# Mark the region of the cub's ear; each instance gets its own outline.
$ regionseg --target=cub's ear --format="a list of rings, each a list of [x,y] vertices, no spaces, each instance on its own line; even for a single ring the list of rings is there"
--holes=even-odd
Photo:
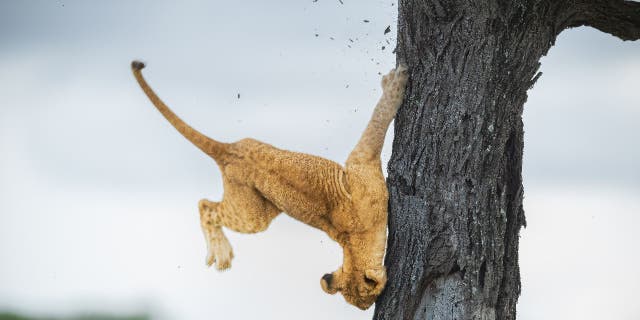
[[[373,287],[373,293],[379,294],[383,289],[387,280],[386,271],[383,267],[382,269],[369,269],[365,271],[365,282],[369,284]]]

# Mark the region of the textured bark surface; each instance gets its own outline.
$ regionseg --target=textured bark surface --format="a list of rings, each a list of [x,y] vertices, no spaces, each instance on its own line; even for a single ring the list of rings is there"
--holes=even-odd
[[[389,235],[386,258],[389,280],[385,290],[376,303],[374,319],[515,319],[520,286],[518,259],[519,230],[525,225],[522,182],[523,132],[522,113],[528,90],[538,78],[539,60],[553,44],[558,33],[569,27],[589,25],[624,39],[637,39],[640,35],[640,4],[623,1],[498,0],[476,1],[399,0],[397,59],[409,66],[410,78],[404,103],[396,116],[393,152],[388,169],[388,185],[390,194]]]

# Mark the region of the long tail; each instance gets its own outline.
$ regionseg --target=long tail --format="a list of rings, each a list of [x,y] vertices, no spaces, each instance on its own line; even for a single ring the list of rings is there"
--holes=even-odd
[[[194,129],[177,116],[169,107],[165,105],[148,84],[140,71],[145,67],[145,64],[139,61],[133,61],[131,67],[134,75],[140,86],[153,104],[160,112],[177,130],[180,133],[197,147],[216,160],[226,153],[227,144],[212,139]]]

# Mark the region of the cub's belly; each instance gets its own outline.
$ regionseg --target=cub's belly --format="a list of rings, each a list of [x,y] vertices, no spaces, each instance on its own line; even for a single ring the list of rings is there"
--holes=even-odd
[[[256,189],[262,193],[264,197],[275,205],[279,209],[296,219],[307,222],[318,216],[328,215],[329,209],[329,205],[326,200],[326,197],[322,191],[304,187],[286,180],[280,177],[266,177],[255,182]]]

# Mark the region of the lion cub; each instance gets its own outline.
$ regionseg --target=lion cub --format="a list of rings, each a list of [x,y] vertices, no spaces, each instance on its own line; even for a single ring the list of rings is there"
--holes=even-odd
[[[197,147],[214,159],[222,172],[224,191],[223,199],[218,202],[203,199],[199,201],[200,220],[207,246],[207,265],[215,265],[220,271],[229,268],[233,257],[232,248],[221,227],[244,233],[255,233],[264,231],[279,213],[284,212],[296,219],[325,232],[343,248],[343,265],[337,270],[321,277],[321,287],[330,295],[340,291],[347,302],[362,309],[369,309],[383,289],[387,280],[383,259],[386,241],[387,213],[388,194],[381,167],[380,155],[387,129],[402,101],[408,76],[404,65],[392,70],[382,78],[383,93],[363,134],[348,158],[344,167],[332,161],[312,155],[282,150],[253,139],[244,139],[234,143],[225,143],[209,138],[186,124],[165,105],[148,85],[141,72],[145,65],[135,60],[131,65],[135,78],[153,104],[180,133]]]

